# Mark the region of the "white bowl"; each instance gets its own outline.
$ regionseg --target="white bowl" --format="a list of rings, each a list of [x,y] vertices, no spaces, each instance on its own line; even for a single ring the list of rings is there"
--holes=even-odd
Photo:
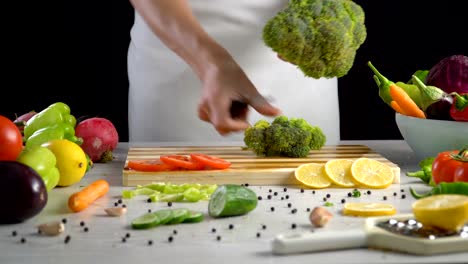
[[[396,113],[395,120],[400,132],[407,143],[413,150],[417,158],[421,160],[428,157],[434,157],[439,153],[443,151],[460,149],[464,146],[468,145],[468,122],[447,121],[443,120],[424,119],[407,116]]]

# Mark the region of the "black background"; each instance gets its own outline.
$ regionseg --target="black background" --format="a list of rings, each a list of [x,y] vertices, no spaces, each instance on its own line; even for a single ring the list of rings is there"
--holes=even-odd
[[[13,7],[4,8],[2,14],[10,19],[5,21],[2,34],[3,58],[0,114],[11,118],[31,110],[39,111],[54,102],[61,101],[67,103],[76,117],[87,116],[100,116],[110,119],[117,127],[121,141],[128,141],[127,114],[127,98],[128,86],[126,61],[128,45],[130,40],[129,32],[133,22],[133,8],[127,0],[101,0],[63,1],[17,1]],[[381,72],[394,81],[407,81],[417,69],[428,69],[444,57],[457,54],[468,55],[468,43],[466,36],[468,23],[464,0],[447,0],[434,3],[428,1],[388,0],[373,1],[355,0],[366,12],[367,39],[358,51],[354,66],[347,75],[339,79],[341,134],[342,140],[401,139],[400,134],[394,120],[394,111],[380,100],[377,87],[373,81],[371,72],[366,61],[371,61]]]

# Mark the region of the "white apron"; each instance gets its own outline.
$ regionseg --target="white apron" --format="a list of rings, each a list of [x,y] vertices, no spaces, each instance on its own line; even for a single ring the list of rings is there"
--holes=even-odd
[[[275,106],[279,107],[285,116],[303,118],[313,125],[321,127],[327,137],[327,145],[336,144],[339,140],[339,113],[337,79],[315,79],[307,77],[295,66],[281,60],[262,42],[262,29],[266,22],[287,4],[288,0],[189,0],[193,12],[207,32],[230,53],[242,68],[262,95],[270,99]],[[157,141],[162,142],[187,142],[242,141],[244,133],[240,132],[225,136],[219,135],[212,125],[199,119],[197,113],[197,107],[201,92],[201,82],[186,63],[162,43],[152,32],[141,17],[136,12],[134,25],[131,31],[131,41],[128,53],[129,99],[129,142]],[[249,122],[252,124],[260,119],[273,120],[258,114],[254,109],[250,109]]]

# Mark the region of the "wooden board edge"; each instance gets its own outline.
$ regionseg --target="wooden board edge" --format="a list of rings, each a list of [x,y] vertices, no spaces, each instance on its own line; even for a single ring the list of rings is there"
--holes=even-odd
[[[128,187],[148,184],[152,182],[169,182],[175,184],[181,184],[190,182],[194,182],[202,184],[247,184],[254,186],[266,186],[270,185],[274,186],[281,185],[303,185],[294,178],[294,169],[290,168],[285,168],[281,169],[276,169],[273,175],[270,170],[255,170],[254,177],[251,177],[246,183],[245,174],[253,172],[244,172],[236,170],[228,170],[219,175],[207,173],[207,171],[180,172],[158,172],[149,175],[133,171],[125,170],[123,172],[123,185]],[[392,169],[394,176],[393,184],[400,184],[400,168],[395,166]]]

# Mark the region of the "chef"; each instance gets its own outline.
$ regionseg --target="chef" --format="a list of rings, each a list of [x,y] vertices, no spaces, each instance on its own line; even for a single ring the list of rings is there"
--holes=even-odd
[[[264,44],[262,37],[263,27],[268,20],[287,5],[287,0],[131,0],[136,13],[128,52],[129,102],[129,142],[157,141],[162,142],[188,142],[243,141],[243,130],[260,119],[272,120],[277,115],[306,119],[310,124],[322,128],[327,137],[327,144],[336,144],[339,140],[339,112],[337,82],[337,78],[327,78],[315,79],[307,77],[294,65],[279,59],[277,54]],[[242,108],[233,116],[230,111],[233,102],[245,102],[248,108]]]

